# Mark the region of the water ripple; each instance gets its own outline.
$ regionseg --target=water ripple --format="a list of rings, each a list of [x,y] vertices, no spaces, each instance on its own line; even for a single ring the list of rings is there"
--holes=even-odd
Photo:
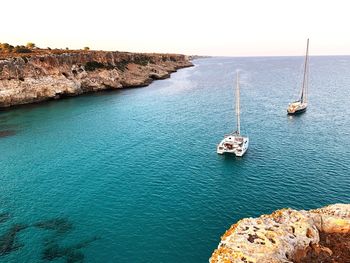
[[[167,80],[154,82],[151,86],[143,89],[131,89],[52,102],[39,106],[18,109],[0,114],[0,131],[20,128],[20,132],[1,139],[0,172],[0,235],[6,232],[17,219],[25,223],[41,222],[48,218],[63,218],[67,216],[74,226],[62,244],[55,244],[45,247],[56,253],[44,255],[55,258],[59,252],[66,251],[65,258],[75,256],[76,261],[84,255],[85,262],[205,262],[217,245],[220,235],[234,222],[243,217],[258,216],[282,207],[309,209],[336,202],[350,202],[350,183],[348,173],[350,166],[349,137],[350,111],[348,104],[350,80],[347,76],[350,65],[350,57],[313,57],[309,110],[301,116],[287,117],[285,111],[288,104],[298,92],[298,75],[302,58],[216,58],[197,60],[195,67],[179,71]],[[236,68],[242,69],[242,127],[251,139],[250,147],[244,158],[216,155],[215,148],[221,137],[234,128],[233,97],[233,79]],[[8,262],[39,262],[42,249],[41,236],[29,229],[17,236],[24,247],[0,258]],[[85,247],[81,240],[95,236],[102,237]]]

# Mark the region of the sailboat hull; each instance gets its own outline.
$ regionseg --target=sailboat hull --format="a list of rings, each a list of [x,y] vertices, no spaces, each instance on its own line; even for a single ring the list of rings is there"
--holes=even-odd
[[[290,115],[296,115],[301,114],[305,112],[306,112],[307,108],[306,106],[305,108],[296,110],[293,112],[291,112],[287,111],[287,114]]]
[[[297,101],[290,104],[287,110],[287,114],[290,115],[295,115],[300,114],[306,111],[307,107],[307,103],[305,102],[303,102]]]

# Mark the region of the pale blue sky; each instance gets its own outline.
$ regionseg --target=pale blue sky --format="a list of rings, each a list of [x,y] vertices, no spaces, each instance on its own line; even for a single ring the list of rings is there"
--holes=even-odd
[[[87,45],[92,49],[146,52],[164,52],[205,55],[247,56],[262,55],[303,55],[307,37],[310,37],[311,55],[350,54],[350,2],[345,0],[221,0],[211,1],[179,0],[175,1],[157,0],[128,0],[124,1],[100,0],[59,0],[33,0],[29,1],[17,0],[15,1],[3,1],[0,6],[1,12],[0,42],[7,42],[13,44],[24,44],[30,41],[41,47],[51,47],[79,49]]]

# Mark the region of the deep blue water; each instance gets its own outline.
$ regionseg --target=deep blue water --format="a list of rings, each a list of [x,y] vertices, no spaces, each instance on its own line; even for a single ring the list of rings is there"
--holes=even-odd
[[[61,251],[65,256],[51,262],[68,262],[84,258],[84,262],[206,262],[217,245],[221,236],[229,226],[242,217],[254,217],[284,207],[308,209],[338,202],[350,203],[350,57],[311,57],[311,74],[308,112],[291,118],[286,115],[286,106],[298,95],[301,78],[302,57],[273,57],[269,58],[214,58],[195,60],[195,67],[180,70],[169,79],[155,82],[146,88],[124,90],[94,94],[0,112],[0,130],[11,130],[17,134],[0,138],[0,213],[9,213],[0,224],[0,238],[17,222],[29,226],[16,235],[16,245],[24,245],[16,250],[0,257],[0,262],[48,262],[41,259],[45,250],[64,246],[71,248]],[[216,144],[235,127],[233,107],[234,79],[236,68],[241,71],[242,130],[250,136],[250,148],[243,158],[216,155]],[[61,217],[64,226],[72,224],[72,228],[59,232],[34,227],[37,222]]]

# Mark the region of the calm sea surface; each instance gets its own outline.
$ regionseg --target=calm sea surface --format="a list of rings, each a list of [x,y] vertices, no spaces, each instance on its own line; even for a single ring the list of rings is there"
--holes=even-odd
[[[0,130],[4,136],[0,138],[0,262],[87,262],[206,262],[227,228],[242,217],[254,217],[284,207],[308,209],[338,202],[350,203],[350,57],[311,57],[311,74],[308,112],[300,116],[288,117],[286,111],[287,104],[297,97],[301,81],[303,57],[274,57],[270,58],[214,58],[194,60],[195,67],[180,70],[169,79],[155,82],[147,88],[131,89],[94,94],[0,112]],[[233,107],[233,87],[236,68],[241,71],[242,131],[250,137],[250,148],[243,158],[216,155],[216,144],[235,127]],[[1,254],[1,244],[8,244],[6,251]],[[23,224],[24,229],[16,231],[15,224]]]

